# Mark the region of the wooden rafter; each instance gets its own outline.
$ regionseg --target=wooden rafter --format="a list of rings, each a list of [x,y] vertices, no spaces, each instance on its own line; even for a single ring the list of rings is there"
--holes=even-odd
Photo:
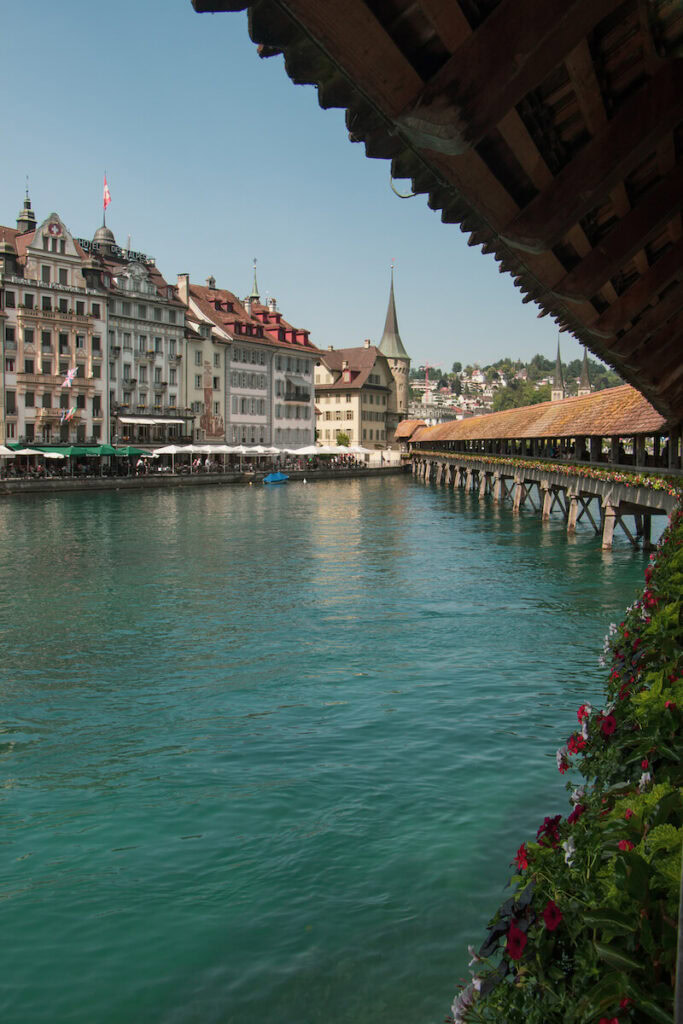
[[[678,164],[642,198],[629,214],[618,222],[605,238],[570,272],[552,288],[553,294],[568,300],[585,301],[585,297],[596,294],[604,283],[629,261],[635,252],[642,248],[655,236],[672,215],[683,206],[683,164]]]
[[[447,62],[428,83],[424,90],[397,120],[403,130],[416,145],[453,155],[461,153],[481,140],[515,104],[540,83],[594,25],[617,6],[622,0],[545,0],[541,5],[535,0],[502,0],[477,30],[468,37]]]
[[[644,275],[640,277],[599,317],[593,326],[602,332],[615,333],[643,311],[655,297],[675,279],[683,276],[683,241],[679,241],[664,253],[660,258]]]
[[[664,65],[659,73],[625,102],[613,118],[554,179],[551,185],[532,201],[501,233],[509,244],[535,253],[556,246],[572,225],[602,201],[616,183],[621,180],[644,159],[683,117],[683,61],[671,61]]]

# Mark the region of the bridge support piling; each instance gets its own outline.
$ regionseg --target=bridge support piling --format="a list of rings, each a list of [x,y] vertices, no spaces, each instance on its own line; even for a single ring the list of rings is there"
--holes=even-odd
[[[435,481],[438,486],[441,483],[443,475],[444,470],[444,466],[442,462],[438,462],[438,467],[436,473],[436,477]]]
[[[568,505],[567,530],[568,533],[575,533],[578,513],[579,503],[578,496],[574,493],[567,493]]]
[[[493,501],[497,504],[502,501],[502,480],[500,472],[494,472],[493,477]]]
[[[602,525],[602,550],[612,550],[613,536],[617,517],[616,510],[608,504],[603,506]]]
[[[542,510],[542,521],[548,521],[551,513],[553,501],[553,493],[545,480],[541,485],[541,491],[543,495]]]

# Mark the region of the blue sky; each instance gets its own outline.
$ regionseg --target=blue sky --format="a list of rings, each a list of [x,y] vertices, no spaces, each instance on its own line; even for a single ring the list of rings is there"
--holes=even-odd
[[[246,14],[196,15],[189,0],[119,0],[114,4],[93,4],[91,0],[39,1],[5,6],[0,51],[0,81],[5,101],[0,168],[0,223],[14,225],[28,173],[33,206],[39,221],[54,209],[76,236],[91,237],[101,220],[102,172],[106,169],[112,197],[106,220],[120,242],[153,256],[169,281],[185,271],[199,284],[211,273],[220,285],[244,296],[251,290],[252,258],[257,257],[260,294],[274,296],[286,319],[311,330],[311,338],[320,348],[360,345],[365,337],[379,343],[386,311],[391,259],[396,261],[395,284],[399,329],[415,366],[426,361],[449,369],[453,361],[486,363],[506,355],[527,359],[539,351],[554,359],[558,331],[548,317],[539,321],[534,304],[523,305],[509,275],[500,273],[493,257],[468,246],[458,226],[442,224],[423,196],[403,201],[391,192],[388,161],[367,159],[363,146],[349,142],[342,110],[321,111],[314,86],[295,86],[286,75],[281,56],[262,61],[248,35]],[[574,339],[562,334],[562,358],[576,358],[582,351]]]

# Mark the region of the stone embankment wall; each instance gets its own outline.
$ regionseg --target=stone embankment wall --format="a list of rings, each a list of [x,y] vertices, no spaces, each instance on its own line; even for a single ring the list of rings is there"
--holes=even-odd
[[[197,473],[193,474],[153,474],[145,476],[120,477],[60,478],[37,480],[26,480],[11,478],[0,480],[0,496],[52,493],[70,493],[76,491],[103,491],[143,490],[150,488],[176,488],[181,487],[261,484],[265,473],[246,473],[214,474]],[[408,466],[392,466],[344,470],[306,470],[288,471],[289,480],[293,482],[306,480],[309,484],[321,480],[375,477],[401,474],[410,470]]]

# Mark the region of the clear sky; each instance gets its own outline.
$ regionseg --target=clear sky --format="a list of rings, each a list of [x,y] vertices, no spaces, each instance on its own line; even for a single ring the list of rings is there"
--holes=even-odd
[[[102,178],[106,168],[112,199],[106,218],[119,243],[152,255],[169,282],[185,271],[199,284],[211,273],[219,284],[244,297],[251,289],[252,260],[256,256],[261,297],[274,296],[285,318],[311,331],[311,340],[321,348],[360,345],[365,338],[380,341],[386,312],[391,259],[395,259],[396,304],[401,335],[415,366],[427,361],[448,370],[454,361],[488,363],[506,355],[527,359],[538,351],[554,359],[558,330],[549,318],[538,319],[535,305],[524,305],[508,274],[500,274],[492,256],[470,247],[457,226],[442,224],[423,196],[401,200],[390,189],[389,161],[367,159],[363,146],[349,142],[342,110],[320,110],[315,86],[295,86],[285,73],[282,57],[261,60],[248,36],[246,14],[196,15],[189,0],[122,0],[109,4],[81,0],[35,0],[3,6],[0,48],[0,80],[5,109],[0,136],[0,222],[13,226],[23,199],[26,174],[38,222],[55,210],[75,236],[91,237],[102,219]],[[582,351],[574,339],[562,334],[562,358],[575,359]]]

